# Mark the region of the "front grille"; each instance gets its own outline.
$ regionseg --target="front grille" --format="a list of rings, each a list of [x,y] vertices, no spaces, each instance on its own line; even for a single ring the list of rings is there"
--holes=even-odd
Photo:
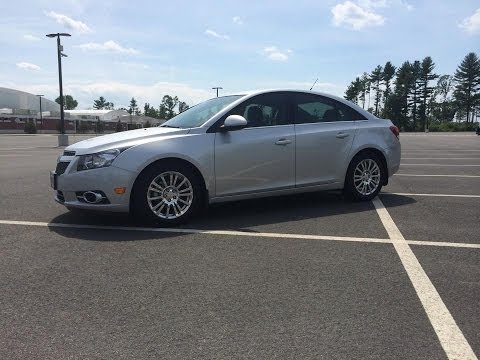
[[[64,173],[68,166],[70,162],[58,162],[55,171],[57,175],[60,175]]]
[[[62,191],[57,191],[57,199],[63,203],[64,201],[65,203],[65,200],[64,195]]]
[[[63,155],[66,156],[75,156],[75,151],[64,151]]]

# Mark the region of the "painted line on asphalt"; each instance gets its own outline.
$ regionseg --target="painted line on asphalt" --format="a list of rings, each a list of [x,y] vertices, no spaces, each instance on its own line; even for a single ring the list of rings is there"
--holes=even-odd
[[[401,166],[436,166],[455,167],[480,167],[480,164],[430,164],[432,163],[424,164],[415,163],[417,164],[411,164],[407,163],[407,164],[402,163]]]
[[[26,154],[0,154],[0,157],[31,157],[34,155]]]
[[[415,196],[436,197],[450,197],[469,198],[480,198],[480,195],[476,195],[458,194],[439,194],[419,193],[391,193],[383,192],[379,194],[382,195],[387,195],[408,196]]]
[[[447,153],[454,152],[480,152],[480,149],[452,149],[446,148],[444,149],[426,149],[406,150],[402,150],[402,153],[421,152],[429,152],[433,151],[434,152],[438,152],[442,153],[443,152]]]
[[[61,149],[58,147],[40,146],[38,147],[30,147],[12,148],[0,148],[0,151],[5,151],[20,150],[24,150],[41,149],[52,149],[56,150]]]
[[[217,235],[240,236],[254,237],[273,238],[308,240],[329,241],[359,242],[368,243],[379,243],[392,244],[391,239],[353,237],[331,236],[278,233],[267,233],[243,231],[215,230],[190,229],[180,228],[133,227],[78,224],[55,223],[9,220],[0,220],[0,224],[6,225],[33,226],[49,228],[68,228],[77,229],[100,230],[134,231],[145,232],[171,233],[178,234],[196,234]],[[416,245],[443,247],[476,248],[480,249],[480,244],[443,242],[435,241],[427,241],[407,240],[407,242]]]
[[[381,200],[377,197],[372,201],[379,217],[387,232],[420,300],[433,327],[446,354],[449,359],[477,359],[472,349],[448,309],[443,302],[439,294],[405,239],[391,217]]]
[[[407,157],[402,157],[402,160],[479,160],[479,158],[477,157],[463,157],[465,158],[459,157],[439,157],[421,158],[415,157],[411,158]]]
[[[480,178],[480,175],[462,175],[442,174],[413,174],[401,173],[397,173],[393,175],[395,176],[399,176],[416,177],[450,177],[469,178]]]
[[[180,234],[197,234],[220,235],[243,236],[274,238],[282,238],[308,240],[342,241],[355,242],[392,243],[389,239],[352,237],[334,236],[309,235],[297,234],[271,233],[252,232],[246,231],[214,230],[209,230],[182,228],[167,228],[145,227],[108,226],[98,225],[75,224],[55,223],[23,221],[5,220],[0,220],[0,224],[11,225],[37,226],[42,227],[76,228],[79,229],[106,230],[140,231],[145,232],[175,233]]]

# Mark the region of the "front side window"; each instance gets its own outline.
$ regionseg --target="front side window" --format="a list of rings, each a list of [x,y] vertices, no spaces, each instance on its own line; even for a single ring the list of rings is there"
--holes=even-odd
[[[344,104],[332,99],[322,96],[311,94],[297,94],[294,107],[295,119],[295,124],[311,123],[330,122],[343,121],[364,120],[366,118],[353,109]]]
[[[288,114],[287,109],[288,107],[286,95],[281,93],[272,93],[270,94],[261,94],[245,101],[230,112],[229,115],[241,115],[246,119],[248,123],[247,127],[259,127],[283,125],[289,124]]]

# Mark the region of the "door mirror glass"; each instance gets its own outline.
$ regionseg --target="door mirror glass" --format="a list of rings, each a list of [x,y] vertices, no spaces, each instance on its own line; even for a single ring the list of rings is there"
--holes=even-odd
[[[228,131],[239,130],[245,128],[247,125],[247,121],[243,116],[239,115],[230,115],[225,119],[224,123],[220,128],[221,131]]]

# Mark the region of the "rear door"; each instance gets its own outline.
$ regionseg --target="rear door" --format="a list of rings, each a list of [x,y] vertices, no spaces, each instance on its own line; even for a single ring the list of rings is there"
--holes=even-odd
[[[363,116],[344,104],[330,98],[314,94],[304,93],[297,93],[293,107],[295,121],[296,143],[296,187],[327,184],[338,182],[342,182],[346,172],[348,157],[356,132],[356,120],[361,120]]]
[[[294,128],[288,110],[288,101],[285,93],[279,93],[260,94],[248,99],[230,112],[226,116],[234,114],[244,116],[248,122],[248,126],[241,130],[225,132],[216,132],[215,139],[215,160],[216,196],[239,195],[243,194],[293,188],[295,184],[295,137]]]

